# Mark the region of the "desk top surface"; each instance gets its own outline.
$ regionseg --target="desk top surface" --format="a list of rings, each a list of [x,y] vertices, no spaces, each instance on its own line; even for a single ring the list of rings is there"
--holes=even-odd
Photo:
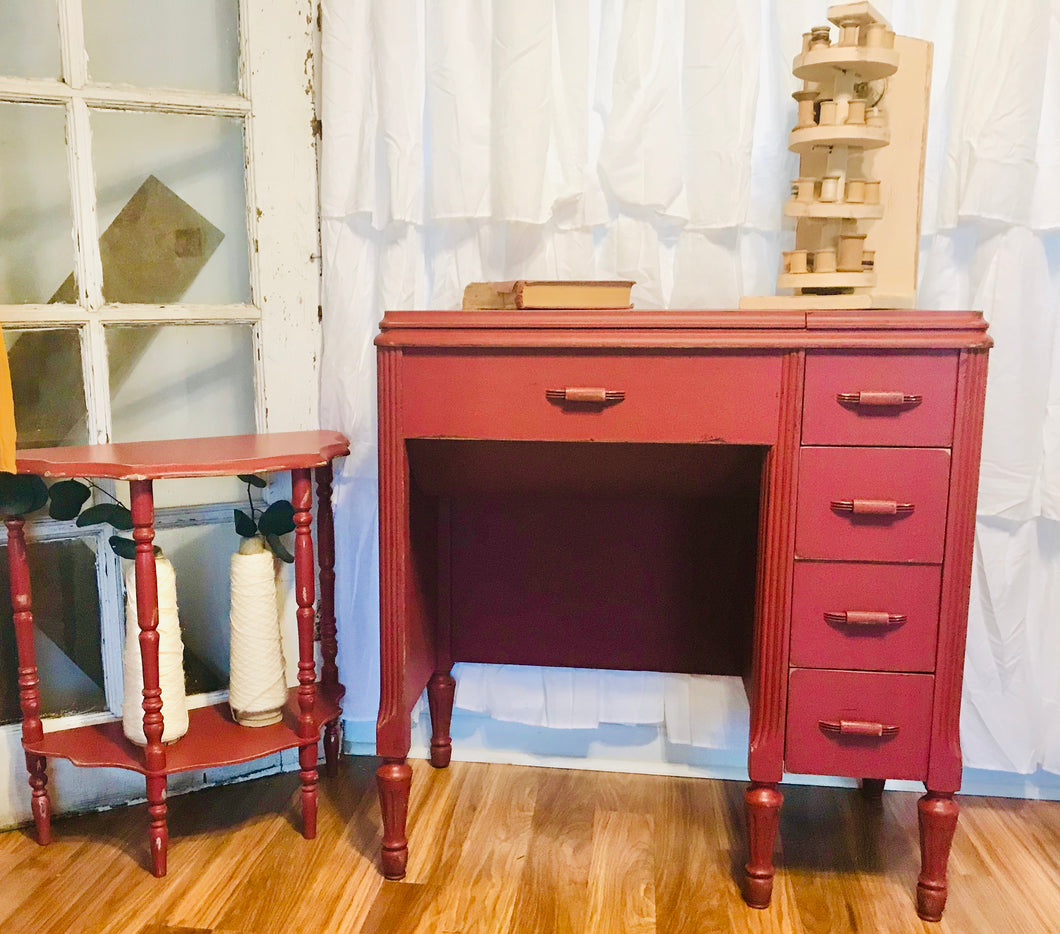
[[[986,333],[987,324],[980,312],[903,310],[820,311],[765,310],[759,311],[573,309],[569,310],[387,311],[375,342],[379,347],[576,347],[604,349],[625,347],[665,348],[738,348],[781,349],[800,347],[987,348],[993,343]]]

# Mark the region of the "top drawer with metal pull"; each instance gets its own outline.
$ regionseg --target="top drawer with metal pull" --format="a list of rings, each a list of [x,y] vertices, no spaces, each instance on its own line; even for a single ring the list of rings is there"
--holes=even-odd
[[[876,350],[870,353],[815,351],[807,354],[806,365],[803,434],[802,443],[810,445],[938,446],[945,447],[952,443],[958,356],[956,352],[912,353]]]
[[[405,352],[401,362],[402,432],[405,437],[439,437],[510,440],[631,441],[773,444],[777,438],[782,356],[768,353],[646,353],[642,354],[470,351]]]

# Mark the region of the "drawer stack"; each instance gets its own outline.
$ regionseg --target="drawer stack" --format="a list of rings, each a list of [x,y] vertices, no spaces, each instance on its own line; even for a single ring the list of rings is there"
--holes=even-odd
[[[872,778],[924,779],[927,773],[957,374],[957,352],[846,352],[812,351],[807,353],[797,501],[785,760],[789,772]]]

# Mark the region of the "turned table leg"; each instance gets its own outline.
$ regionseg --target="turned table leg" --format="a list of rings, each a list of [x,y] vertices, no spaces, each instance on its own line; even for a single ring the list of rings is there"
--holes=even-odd
[[[885,779],[871,778],[864,778],[859,780],[859,785],[862,797],[868,800],[879,801],[885,788]]]
[[[959,808],[951,793],[935,792],[929,789],[918,802],[918,817],[922,866],[917,887],[917,914],[926,921],[940,921],[947,897],[946,869],[951,845],[957,824]]]
[[[24,743],[39,742],[44,737],[40,712],[39,677],[35,654],[33,628],[32,596],[24,530],[24,520],[19,517],[8,517],[5,521],[8,532],[8,552],[9,586],[19,664],[18,669],[19,702],[22,715],[22,739]],[[25,759],[32,794],[31,805],[38,843],[46,846],[51,840],[50,816],[51,812],[47,789],[46,758],[26,752]]]
[[[317,555],[319,587],[319,620],[318,624],[322,659],[320,682],[339,695],[337,659],[337,628],[334,608],[335,574],[334,531],[332,505],[332,467],[330,463],[315,469],[317,504]],[[325,724],[323,741],[326,773],[331,778],[337,776],[340,747],[339,719],[337,718]]]
[[[143,727],[146,740],[144,759],[147,770],[146,791],[150,819],[149,838],[153,875],[160,877],[166,875],[168,840],[166,794],[166,750],[162,743],[164,728],[163,706],[159,678],[158,590],[153,540],[153,486],[151,480],[130,480],[131,513],[133,526],[132,536],[136,544],[135,563],[135,582],[139,649],[141,656],[143,680]]]
[[[167,872],[168,837],[166,796],[167,788],[167,776],[148,776],[146,780],[146,788],[150,821],[149,826],[149,839],[153,876],[164,877]]]
[[[31,806],[36,832],[37,840],[40,845],[47,845],[51,840],[51,815],[50,802],[47,790],[48,779],[46,771],[46,758],[26,752],[25,757],[32,793]]]
[[[405,876],[408,854],[408,843],[406,833],[406,825],[412,774],[411,769],[404,758],[398,759],[386,758],[376,772],[383,825],[382,854],[382,867],[385,878],[393,880],[401,879]]]
[[[432,730],[430,761],[435,768],[444,768],[450,764],[452,748],[450,730],[456,683],[454,678],[447,672],[435,672],[427,684],[428,701]]]
[[[759,783],[753,782],[745,793],[745,805],[748,833],[749,858],[746,867],[744,898],[748,905],[755,908],[767,908],[770,902],[775,871],[772,856],[779,823],[779,816],[783,798],[775,783]]]
[[[317,744],[319,736],[319,727],[314,716],[316,697],[316,681],[314,651],[314,561],[311,528],[312,487],[310,469],[296,468],[291,471],[295,531],[294,552],[295,584],[297,607],[296,616],[299,652],[297,697],[299,713],[297,731],[304,744],[299,747],[303,836],[312,840],[316,834],[317,802]]]
[[[328,777],[333,779],[338,773],[338,762],[340,747],[340,737],[339,720],[337,718],[325,723],[323,743],[325,759],[325,770]]]

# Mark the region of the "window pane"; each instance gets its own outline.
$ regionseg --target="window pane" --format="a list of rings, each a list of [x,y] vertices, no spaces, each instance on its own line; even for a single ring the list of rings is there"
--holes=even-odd
[[[72,224],[65,141],[65,110],[59,106],[0,103],[0,303],[41,303],[51,301],[76,302],[76,287],[72,273],[74,260]]]
[[[254,362],[252,325],[191,325],[111,326],[106,331],[111,393],[112,441],[119,442],[253,433],[255,429]],[[155,485],[155,501],[157,506],[180,505],[241,500],[246,490],[234,477],[158,481]]]
[[[172,563],[176,574],[178,607],[183,640],[185,645],[185,674],[188,693],[201,693],[227,688],[229,665],[229,556],[238,548],[240,540],[232,524],[159,530],[155,540]]]
[[[3,333],[10,366],[17,431],[17,443],[20,448],[46,447],[87,444],[89,440],[79,333],[75,328],[31,329],[5,329]]]
[[[111,302],[154,303],[187,302],[210,303],[248,302],[250,297],[244,162],[243,123],[239,118],[97,111],[92,114],[94,167],[97,180],[105,299]]]
[[[203,91],[234,92],[238,91],[238,0],[132,0],[83,0],[84,31],[91,79],[98,82],[133,84],[138,86],[183,88]]]
[[[0,0],[0,73],[9,76],[33,78],[57,78],[62,74],[58,38],[58,12],[55,0]]]
[[[61,542],[29,543],[27,549],[30,568],[35,630],[34,641],[40,675],[42,711],[47,716],[106,710],[101,649],[100,622],[93,539]],[[0,607],[0,723],[18,722],[21,717],[18,699],[18,662],[10,602],[4,598]],[[0,549],[0,587],[5,596],[8,592],[7,548]]]
[[[179,615],[184,645],[185,677],[188,694],[201,693],[227,688],[229,675],[230,558],[242,542],[231,523],[159,530],[154,540],[173,564],[176,576]],[[293,592],[293,572],[291,566],[283,565],[280,585],[287,595],[280,625],[288,684],[297,681],[297,632]]]

